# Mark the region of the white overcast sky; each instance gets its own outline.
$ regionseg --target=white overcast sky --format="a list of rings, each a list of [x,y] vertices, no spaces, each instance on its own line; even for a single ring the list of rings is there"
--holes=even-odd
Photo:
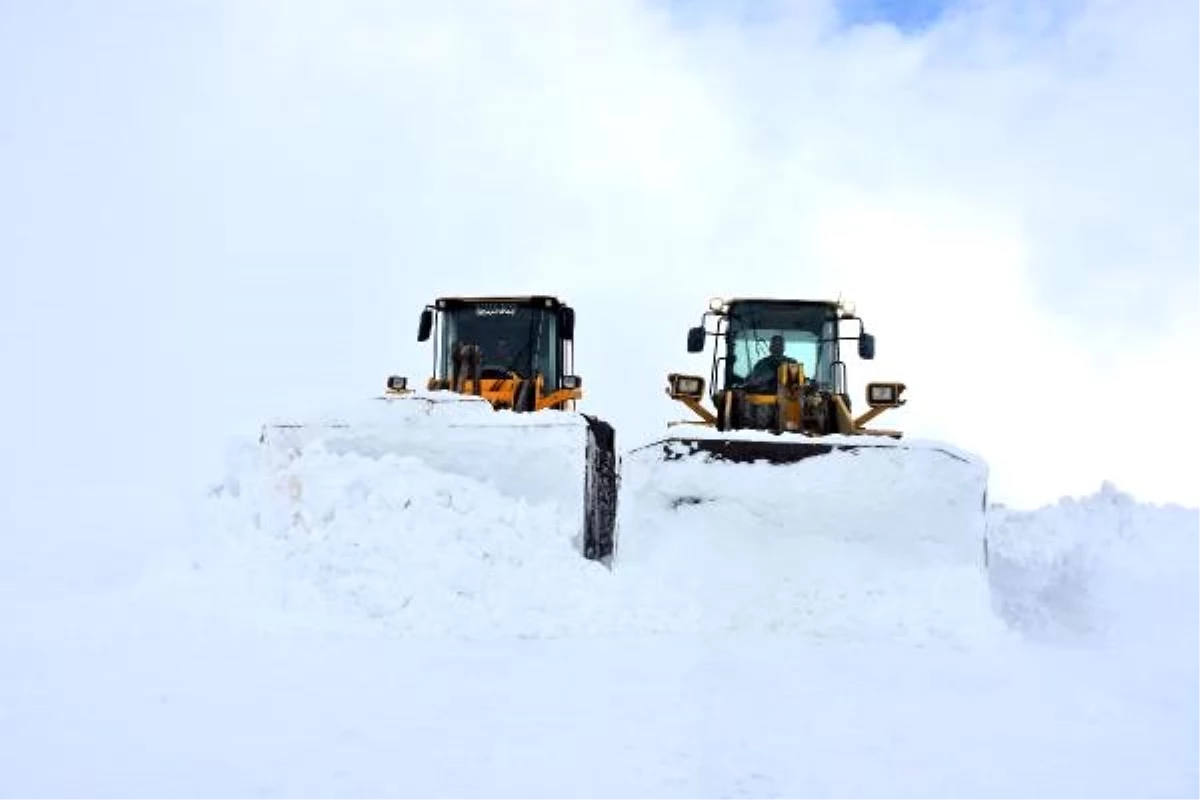
[[[557,292],[579,309],[577,366],[589,395],[583,407],[615,422],[622,447],[649,440],[686,412],[663,396],[667,371],[708,369],[708,360],[685,353],[685,336],[713,294],[851,297],[879,342],[876,362],[850,362],[853,383],[894,378],[907,382],[909,405],[879,422],[977,450],[992,463],[994,499],[1027,506],[1094,490],[1107,478],[1142,499],[1200,503],[1195,477],[1198,233],[1197,6],[1183,0],[1036,0],[953,4],[925,29],[848,23],[829,2],[745,4],[624,0],[421,2],[210,0],[0,1],[0,349],[6,389],[2,396],[11,487],[85,482],[173,470],[208,478],[215,449],[269,415],[371,396],[391,371],[424,380],[430,359],[414,339],[419,308],[442,293]]]

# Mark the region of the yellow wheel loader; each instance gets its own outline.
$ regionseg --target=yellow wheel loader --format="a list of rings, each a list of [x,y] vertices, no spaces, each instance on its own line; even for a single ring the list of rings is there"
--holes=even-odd
[[[694,413],[691,419],[668,423],[667,436],[628,452],[625,462],[632,474],[647,470],[638,482],[674,508],[715,500],[733,502],[756,513],[773,504],[789,510],[798,526],[837,527],[852,517],[862,536],[872,538],[884,528],[910,525],[908,536],[934,538],[946,534],[972,558],[986,548],[976,539],[986,522],[987,470],[981,458],[939,441],[906,438],[901,431],[869,426],[882,414],[906,404],[904,382],[872,382],[865,385],[865,410],[857,410],[849,392],[845,344],[863,361],[875,358],[875,339],[849,305],[839,300],[761,298],[714,299],[687,337],[687,352],[701,353],[713,342],[710,376],[675,372],[668,374],[666,393]]]
[[[537,501],[550,496],[582,514],[576,544],[585,558],[610,564],[614,552],[618,482],[614,429],[596,416],[575,412],[576,402],[583,398],[582,380],[573,370],[574,309],[555,296],[440,297],[421,311],[416,339],[432,344],[432,373],[422,390],[414,389],[406,376],[390,375],[378,403],[357,413],[354,419],[328,419],[315,424],[277,421],[264,426],[259,442],[294,459],[317,440],[326,452],[419,457],[432,466],[488,483],[506,493]]]
[[[719,432],[756,431],[779,436],[744,438],[706,435],[673,437],[669,441],[723,460],[786,463],[839,450],[873,445],[875,437],[902,438],[901,431],[866,427],[882,413],[906,404],[904,382],[877,382],[866,385],[866,412],[855,415],[847,387],[847,369],[842,357],[842,342],[854,341],[859,359],[874,359],[875,338],[865,331],[864,322],[840,301],[776,299],[713,299],[699,326],[688,331],[687,348],[690,353],[703,353],[708,339],[716,341],[708,382],[702,376],[677,373],[668,374],[667,394],[693,411],[697,418],[670,425],[698,424]],[[707,384],[712,410],[703,404]]]
[[[433,341],[433,373],[425,387],[432,391],[442,390],[484,397],[496,409],[530,412],[549,409],[574,410],[576,401],[582,398],[581,379],[572,373],[575,310],[552,296],[517,297],[440,298],[421,312],[417,341]],[[407,379],[395,375],[388,380],[389,392],[407,393]]]

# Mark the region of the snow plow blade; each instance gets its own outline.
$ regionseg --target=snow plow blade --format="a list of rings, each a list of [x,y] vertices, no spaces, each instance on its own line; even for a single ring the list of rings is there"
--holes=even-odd
[[[316,415],[309,421],[275,420],[262,426],[258,443],[279,485],[299,515],[304,515],[305,475],[338,469],[337,459],[416,458],[435,469],[484,483],[506,495],[532,503],[555,502],[564,516],[578,520],[578,525],[564,523],[563,530],[574,530],[573,546],[586,558],[610,567],[616,544],[618,473],[614,430],[610,424],[591,415],[551,409],[533,414],[496,409],[484,399],[448,392],[437,391],[380,397],[338,414]]]
[[[629,451],[623,468],[641,488],[635,502],[678,510],[688,506],[737,507],[748,512],[747,525],[768,517],[786,520],[786,527],[800,534],[851,541],[931,561],[948,561],[975,566],[985,565],[986,551],[988,469],[985,462],[970,453],[937,441],[865,435],[805,436],[748,431],[718,431],[698,425],[695,430],[669,436]],[[880,529],[880,520],[887,520],[887,529]]]
[[[752,438],[670,437],[648,446],[661,448],[664,459],[668,461],[697,456],[705,460],[739,463],[754,463],[763,462],[774,465],[789,464],[839,451],[855,451],[865,448],[905,448],[905,444],[883,443],[878,437],[858,436],[829,436],[825,437]],[[919,449],[939,452],[951,459],[966,463],[971,459],[950,448],[925,444],[917,445]]]

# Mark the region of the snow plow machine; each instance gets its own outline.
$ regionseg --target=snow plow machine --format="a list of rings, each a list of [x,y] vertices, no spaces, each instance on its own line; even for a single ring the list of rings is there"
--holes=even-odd
[[[506,495],[535,502],[556,502],[564,515],[579,514],[574,544],[584,558],[611,566],[615,543],[618,470],[614,430],[608,422],[574,410],[583,393],[581,378],[573,372],[574,309],[555,296],[440,297],[420,312],[417,341],[431,343],[434,368],[423,389],[412,388],[405,376],[388,376],[384,391],[352,411],[309,422],[278,420],[263,425],[259,442],[285,468],[305,454],[376,458],[416,458],[433,468],[477,480]],[[299,504],[306,480],[291,469],[287,489]]]
[[[781,529],[826,535],[941,560],[945,558],[977,565],[986,560],[987,467],[977,456],[939,441],[908,438],[898,430],[867,427],[881,415],[906,404],[903,382],[868,382],[864,412],[854,413],[842,344],[855,341],[858,358],[869,361],[875,357],[875,341],[851,306],[839,300],[716,298],[687,336],[688,353],[702,353],[714,341],[710,376],[670,372],[665,392],[693,412],[693,419],[669,422],[667,436],[627,452],[623,468],[660,506],[675,509],[714,502],[748,511],[747,525],[768,520]]]

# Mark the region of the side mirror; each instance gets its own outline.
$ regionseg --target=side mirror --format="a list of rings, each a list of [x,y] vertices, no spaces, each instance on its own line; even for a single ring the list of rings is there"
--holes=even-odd
[[[875,340],[873,335],[863,332],[860,337],[858,343],[858,354],[861,359],[866,360],[873,360],[875,353]]]
[[[575,324],[575,314],[574,309],[568,306],[560,307],[559,315],[560,333],[563,340],[569,341],[573,340]]]
[[[701,326],[690,328],[688,333],[687,344],[688,353],[697,353],[703,351],[705,342],[705,329]]]
[[[419,325],[417,340],[421,342],[428,340],[431,332],[433,320],[432,311],[427,308],[421,313]]]

